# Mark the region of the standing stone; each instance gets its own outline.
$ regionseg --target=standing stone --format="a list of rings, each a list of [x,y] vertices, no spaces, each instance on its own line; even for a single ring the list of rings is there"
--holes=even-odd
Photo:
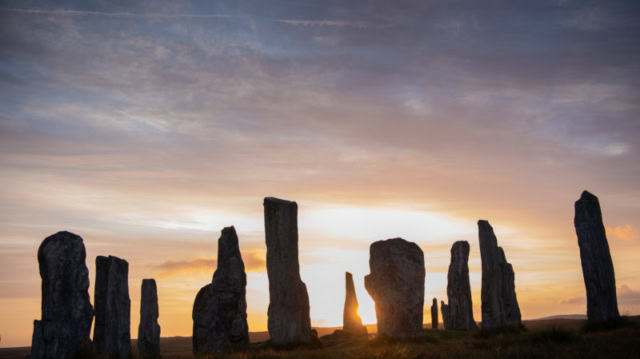
[[[35,320],[32,339],[31,358],[35,359],[46,358],[66,359],[78,356],[81,350],[86,350],[85,346],[90,346],[90,331],[94,314],[88,291],[89,285],[89,278],[88,269],[85,262],[86,254],[82,238],[70,232],[59,232],[46,238],[41,244],[38,251],[39,272],[42,279],[42,287],[41,320]]]
[[[439,320],[438,317],[438,307],[437,300],[434,296],[432,303],[431,309],[431,313],[432,329],[438,329]]]
[[[192,315],[193,323],[193,354],[206,354],[247,349],[249,345],[249,338],[246,309],[246,276],[244,264],[240,252],[237,234],[233,226],[224,228],[218,241],[218,247],[217,268],[213,276],[212,282],[201,289],[195,299]]]
[[[375,302],[377,321],[378,333],[392,338],[401,339],[412,338],[421,335],[422,331],[424,300],[425,274],[424,254],[417,244],[399,238],[374,242],[370,247],[370,274],[365,277],[365,287]]]
[[[597,197],[585,190],[579,200],[575,202],[575,212],[574,223],[580,249],[581,262],[587,297],[587,315],[589,320],[596,321],[604,321],[616,319],[620,317],[618,309],[614,269],[603,223],[600,205]]]
[[[456,241],[451,248],[451,260],[448,272],[447,294],[448,298],[447,313],[448,318],[444,321],[445,315],[443,308],[443,319],[446,329],[466,330],[477,329],[477,325],[474,320],[469,275],[468,262],[470,247],[468,241]]]
[[[138,338],[137,343],[138,355],[140,358],[149,359],[160,358],[160,337],[161,329],[158,323],[159,312],[157,290],[155,279],[143,279],[141,289],[140,322],[138,330]]]
[[[264,208],[267,254],[267,270],[269,282],[270,303],[268,310],[268,328],[272,344],[276,345],[309,344],[314,340],[311,329],[309,300],[306,285],[301,279],[299,272],[298,245],[297,210],[297,203],[270,197],[266,197],[264,201]]]
[[[343,331],[351,334],[362,335],[366,335],[367,331],[366,327],[362,325],[361,317],[358,313],[358,302],[355,290],[352,274],[347,271],[345,275],[346,285],[346,292],[343,316]]]
[[[97,353],[114,358],[127,358],[131,357],[130,320],[130,301],[128,283],[128,261],[112,256],[98,256],[96,260],[95,303],[95,310],[94,343]]]
[[[515,291],[514,274],[513,267],[507,262],[502,248],[497,246],[497,239],[490,224],[485,220],[478,221],[480,246],[482,265],[482,325],[483,329],[496,329],[508,326],[521,326],[521,314],[519,308]]]
[[[445,329],[452,329],[452,324],[450,319],[449,310],[449,306],[443,301],[441,301],[441,309],[443,321],[443,325]]]

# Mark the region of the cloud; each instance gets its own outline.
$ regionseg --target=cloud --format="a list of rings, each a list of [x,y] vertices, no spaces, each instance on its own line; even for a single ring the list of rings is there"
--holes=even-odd
[[[277,19],[274,21],[281,23],[291,25],[316,26],[345,27],[349,27],[364,28],[371,26],[365,22],[359,21],[332,20],[309,20],[287,19]]]
[[[167,278],[198,275],[213,275],[217,265],[216,258],[208,257],[195,257],[190,259],[178,260],[168,260],[160,264],[153,267],[156,271],[158,275]],[[265,253],[257,251],[251,251],[242,255],[245,266],[245,271],[250,272],[259,272],[266,269]]]
[[[612,236],[622,240],[629,241],[635,239],[636,235],[635,230],[628,224],[624,226],[606,227],[606,231],[609,236]]]
[[[95,16],[116,17],[139,18],[166,19],[190,19],[225,18],[230,18],[234,16],[225,14],[182,14],[160,13],[145,13],[123,12],[84,11],[74,10],[60,10],[38,9],[12,8],[0,8],[0,12],[10,12],[24,14],[30,14],[54,16]]]
[[[618,290],[617,295],[619,305],[624,306],[633,306],[640,305],[640,291],[633,290],[626,285],[622,285]]]
[[[210,274],[212,275],[216,267],[216,258],[211,258],[202,257],[198,258],[194,258],[183,260],[174,261],[172,260],[168,260],[159,265],[158,265],[153,268],[157,271],[158,275],[168,278],[181,276],[185,276],[206,274]]]
[[[640,292],[633,290],[627,285],[623,285],[617,289],[617,298],[619,306],[633,306],[640,305]],[[560,304],[568,304],[573,305],[582,304],[586,304],[586,296],[579,296],[560,301]]]

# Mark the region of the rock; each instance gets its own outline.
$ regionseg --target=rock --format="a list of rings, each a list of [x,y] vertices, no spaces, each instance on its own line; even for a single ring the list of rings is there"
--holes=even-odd
[[[474,320],[469,276],[468,261],[470,249],[469,243],[465,241],[456,241],[451,248],[451,260],[448,272],[447,294],[448,298],[447,313],[447,320],[444,321],[446,329],[466,330],[477,329],[477,325]],[[444,308],[443,310],[443,321],[445,317]]]
[[[301,279],[299,272],[297,215],[297,203],[269,197],[264,199],[264,208],[267,254],[267,270],[269,282],[270,303],[268,310],[268,328],[272,344],[278,346],[305,344],[310,344],[314,342],[314,338],[311,333],[309,299],[305,283]]]
[[[207,354],[248,349],[249,343],[249,338],[246,309],[246,273],[239,247],[238,238],[234,227],[227,227],[222,230],[221,236],[218,241],[218,249],[217,268],[213,276],[212,282],[201,289],[195,299],[192,316],[193,320],[193,354]]]
[[[450,319],[449,310],[449,306],[442,301],[441,302],[441,309],[443,321],[443,325],[445,329],[452,329],[452,325]]]
[[[587,315],[589,320],[596,321],[606,321],[616,319],[620,317],[617,303],[617,299],[614,268],[602,219],[601,209],[597,197],[585,190],[579,200],[575,202],[575,212],[574,223],[579,245],[583,275],[587,297]]]
[[[345,275],[346,287],[346,291],[343,315],[343,332],[359,335],[367,335],[367,329],[362,324],[361,318],[358,313],[358,303],[353,280],[352,274],[346,271]]]
[[[98,256],[96,260],[95,301],[94,345],[97,353],[103,355],[114,358],[131,358],[130,317],[130,301],[128,283],[128,261],[112,256]]]
[[[431,309],[431,313],[432,329],[438,329],[439,320],[438,317],[438,310],[437,299],[433,298]]]
[[[42,285],[41,320],[35,320],[32,339],[31,358],[35,359],[44,358],[57,358],[64,359],[77,357],[85,346],[90,346],[90,332],[94,314],[88,293],[89,283],[88,269],[85,262],[86,254],[82,238],[70,232],[59,232],[46,238],[41,244],[37,254]]]
[[[141,358],[147,359],[160,358],[160,337],[161,329],[158,323],[159,312],[157,290],[155,279],[143,279],[141,288],[140,315],[140,322],[138,330],[138,339],[137,343],[138,355]]]
[[[497,246],[497,240],[492,228],[488,221],[478,220],[480,246],[482,265],[482,329],[497,329],[509,326],[518,327],[521,325],[521,316],[515,292],[514,273],[511,264],[507,263],[503,249]]]
[[[370,257],[369,264],[371,273],[365,277],[365,287],[375,302],[377,320],[378,334],[397,339],[403,339],[416,337],[422,334],[425,276],[424,254],[417,244],[399,238],[374,242],[370,247]]]

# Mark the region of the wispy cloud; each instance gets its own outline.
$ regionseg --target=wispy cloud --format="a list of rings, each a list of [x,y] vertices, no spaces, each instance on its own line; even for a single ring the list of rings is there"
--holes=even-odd
[[[187,19],[191,19],[226,18],[230,18],[234,16],[227,14],[193,14],[179,13],[175,14],[167,13],[145,13],[123,12],[113,12],[91,11],[70,10],[48,9],[36,9],[14,8],[0,8],[0,12],[9,12],[25,14],[50,15],[59,16],[95,16],[118,17],[143,18]]]
[[[280,23],[292,25],[314,26],[325,27],[323,26],[336,27],[349,27],[364,28],[371,26],[365,22],[361,21],[334,20],[312,20],[290,19],[276,19],[275,21]]]
[[[210,257],[195,257],[193,258],[178,260],[168,260],[160,264],[153,267],[159,276],[166,278],[199,275],[212,275],[216,269],[217,263],[216,258]],[[259,272],[266,269],[265,252],[251,251],[242,254],[246,272]]]
[[[606,231],[609,236],[613,236],[626,241],[629,241],[635,238],[635,230],[628,224],[624,226],[608,227],[607,226]]]

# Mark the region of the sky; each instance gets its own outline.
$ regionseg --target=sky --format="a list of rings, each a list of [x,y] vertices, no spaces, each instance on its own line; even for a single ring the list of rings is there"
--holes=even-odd
[[[364,290],[363,278],[368,272],[368,248],[373,241],[402,236],[424,250],[426,270],[425,301],[446,299],[446,277],[452,243],[464,239],[472,245],[469,262],[475,320],[480,320],[480,260],[476,221],[489,219],[515,273],[515,285],[523,318],[586,313],[585,292],[573,219],[573,205],[585,188],[599,197],[614,263],[619,307],[622,314],[640,314],[640,182],[640,3],[636,1],[405,1],[168,1],[68,1],[0,0],[0,337],[0,347],[30,346],[33,320],[40,318],[40,282],[36,252],[43,238],[64,229],[84,237],[93,299],[96,255],[114,255],[128,260],[133,338],[137,333],[141,279],[157,279],[162,336],[191,336],[191,309],[198,289],[210,282],[216,265],[217,243],[222,227],[235,225],[247,271],[248,322],[251,331],[266,331],[268,298],[262,198],[272,196],[298,202],[301,275],[309,290],[312,326],[341,326],[344,297],[344,271],[353,272],[363,322],[376,323],[373,301]]]

